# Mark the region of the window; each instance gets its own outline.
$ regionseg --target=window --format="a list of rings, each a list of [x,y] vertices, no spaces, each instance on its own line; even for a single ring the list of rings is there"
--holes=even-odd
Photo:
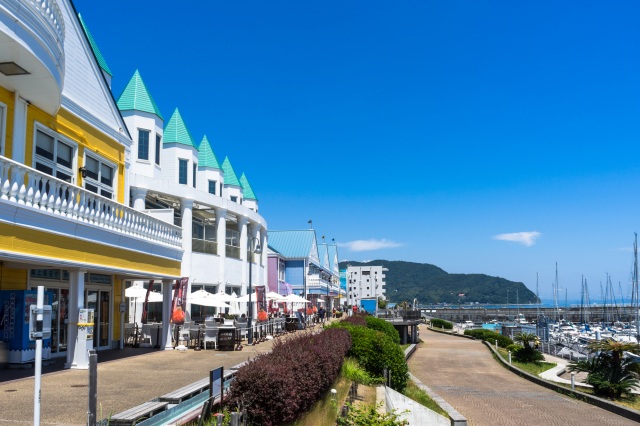
[[[160,161],[161,143],[161,138],[162,136],[158,134],[156,134],[156,144],[155,159],[155,163],[158,165],[160,165]]]
[[[75,147],[58,139],[53,133],[46,133],[40,129],[36,129],[35,168],[42,172],[71,183],[74,175],[73,169],[73,165],[75,154]]]
[[[237,202],[237,196],[231,196],[230,199],[230,201],[235,202]]]
[[[138,159],[145,160],[149,160],[149,141],[150,131],[148,130],[138,129]]]
[[[6,105],[1,103],[0,104],[0,153],[4,154],[5,150],[4,148],[5,144],[4,145],[5,139],[5,133],[6,111]]]
[[[187,169],[188,171],[188,160],[183,159],[179,159],[179,184],[188,184],[187,179],[188,181]]]
[[[211,194],[215,195],[216,193],[216,181],[209,180],[208,183],[208,192]]]
[[[195,163],[193,164],[192,177],[192,185],[195,189],[196,186],[197,176],[197,164]]]
[[[112,199],[114,194],[114,183],[115,167],[97,158],[87,155],[85,160],[86,176],[84,180],[84,185],[85,189],[103,196]]]
[[[221,197],[223,193],[223,185],[224,184],[220,183],[220,189],[219,193]]]

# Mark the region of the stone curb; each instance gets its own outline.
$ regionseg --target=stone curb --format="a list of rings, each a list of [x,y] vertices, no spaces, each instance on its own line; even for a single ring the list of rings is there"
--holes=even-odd
[[[497,357],[500,362],[507,368],[514,373],[528,380],[546,388],[550,389],[562,394],[570,396],[629,419],[640,423],[640,411],[624,407],[610,402],[604,399],[578,391],[572,390],[548,381],[528,373],[508,363],[494,347],[489,342],[483,342]]]

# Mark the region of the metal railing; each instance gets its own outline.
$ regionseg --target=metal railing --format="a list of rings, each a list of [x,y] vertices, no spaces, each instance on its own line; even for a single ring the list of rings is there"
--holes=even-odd
[[[42,211],[71,220],[107,229],[114,232],[164,244],[178,248],[182,247],[182,229],[112,200],[4,157],[0,156],[0,199],[23,206],[25,208]]]

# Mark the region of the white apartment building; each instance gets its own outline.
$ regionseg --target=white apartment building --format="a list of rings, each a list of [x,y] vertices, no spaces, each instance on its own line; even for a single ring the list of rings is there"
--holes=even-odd
[[[347,305],[353,305],[360,306],[361,299],[366,298],[381,298],[386,299],[385,290],[385,277],[384,272],[389,270],[381,266],[347,266]]]

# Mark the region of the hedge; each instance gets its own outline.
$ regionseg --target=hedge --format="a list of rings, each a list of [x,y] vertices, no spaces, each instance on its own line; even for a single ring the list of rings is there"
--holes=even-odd
[[[367,328],[376,330],[384,333],[391,338],[392,341],[397,344],[401,343],[400,336],[396,328],[389,322],[383,319],[371,316],[367,316],[365,319]]]
[[[335,322],[330,325],[330,328],[344,328],[348,330],[351,335],[352,343],[349,355],[357,359],[358,363],[373,377],[380,378],[384,377],[384,369],[388,367],[391,377],[391,387],[401,393],[405,389],[408,378],[408,368],[402,348],[396,343],[385,333],[359,325],[352,324],[358,320],[350,322],[346,321]]]
[[[431,318],[430,321],[431,326],[435,328],[442,328],[450,330],[453,329],[453,323],[450,322],[445,320],[436,318]]]
[[[304,333],[274,342],[273,350],[269,353],[258,356],[239,369],[231,386],[228,402],[233,408],[237,407],[246,408],[252,423],[266,426],[277,425],[295,421],[308,411],[315,402],[321,399],[338,376],[344,359],[351,346],[351,335],[344,329],[328,329],[316,334]]]
[[[496,339],[499,346],[505,348],[514,343],[513,340],[508,337],[487,329],[474,329],[470,330],[465,330],[464,333],[465,334],[490,343],[495,344]]]

